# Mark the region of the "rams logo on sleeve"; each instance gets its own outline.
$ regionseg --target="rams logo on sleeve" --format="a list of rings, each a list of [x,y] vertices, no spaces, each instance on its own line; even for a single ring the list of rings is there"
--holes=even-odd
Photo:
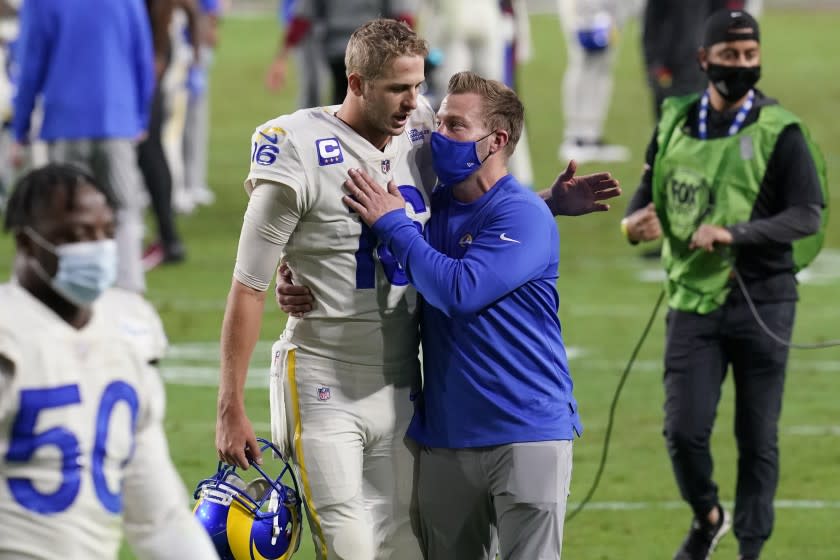
[[[279,145],[285,138],[286,132],[282,127],[267,127],[256,131],[252,138],[252,149],[251,160],[252,164],[256,164],[264,166],[269,166],[275,163],[280,150]]]

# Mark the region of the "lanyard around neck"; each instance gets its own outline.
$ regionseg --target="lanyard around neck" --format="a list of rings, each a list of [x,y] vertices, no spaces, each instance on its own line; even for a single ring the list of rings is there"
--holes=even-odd
[[[748,114],[753,107],[755,95],[754,90],[750,89],[746,100],[737,113],[728,131],[728,136],[733,136],[739,132]],[[698,131],[700,139],[706,140],[708,136],[708,127],[707,122],[709,109],[710,97],[707,89],[701,98],[698,125]]]

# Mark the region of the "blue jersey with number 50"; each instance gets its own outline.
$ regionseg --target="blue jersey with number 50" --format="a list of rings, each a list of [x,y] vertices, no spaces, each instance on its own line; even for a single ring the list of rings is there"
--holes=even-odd
[[[272,182],[272,188],[290,188],[295,192],[300,218],[284,249],[284,257],[295,274],[295,283],[310,286],[317,303],[316,308],[301,319],[290,318],[287,328],[289,340],[305,351],[331,359],[371,366],[393,365],[416,359],[419,341],[416,314],[417,296],[399,265],[387,249],[342,201],[343,185],[351,168],[362,168],[378,183],[384,186],[393,179],[406,201],[406,211],[420,232],[430,217],[429,195],[436,182],[428,143],[434,124],[434,113],[426,100],[421,97],[417,108],[411,115],[403,133],[392,138],[384,150],[377,149],[336,116],[337,107],[305,109],[270,121],[259,127],[252,137],[250,171],[245,185],[248,191],[261,182]]]

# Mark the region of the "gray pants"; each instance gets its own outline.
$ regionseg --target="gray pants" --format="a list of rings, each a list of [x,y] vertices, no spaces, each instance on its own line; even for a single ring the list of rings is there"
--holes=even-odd
[[[421,448],[419,452],[418,499],[421,538],[427,560],[486,560],[495,558],[497,546],[503,560],[558,560],[561,556],[564,520],[572,468],[572,441],[545,441],[469,449]]]
[[[614,44],[602,51],[590,52],[584,50],[577,37],[578,28],[585,22],[590,22],[597,11],[607,11],[619,29],[640,11],[642,3],[638,0],[604,0],[597,2],[590,0],[557,0],[561,24],[566,40],[567,62],[562,85],[565,128],[564,135],[565,140],[578,139],[589,142],[601,139],[606,119],[608,115],[613,86],[613,68],[617,55],[619,45]]]
[[[143,213],[142,198],[143,185],[137,164],[137,154],[134,141],[129,139],[104,139],[100,140],[80,139],[78,140],[60,140],[49,143],[48,149],[50,162],[74,164],[93,176],[100,185],[112,192],[117,204],[115,238],[118,250],[118,268],[116,286],[131,291],[141,293],[145,291],[145,281],[142,263]]]
[[[317,107],[323,104],[326,93],[329,89],[331,78],[324,51],[324,37],[325,31],[323,23],[316,22],[311,31],[295,50],[296,68],[298,72],[299,93],[297,103],[299,108]]]
[[[197,95],[189,94],[187,103],[185,129],[182,135],[182,146],[184,169],[184,186],[190,193],[208,187],[207,176],[209,133],[209,73],[214,53],[213,49],[208,47],[202,47],[201,54],[202,58],[200,63],[207,73],[208,89]]]

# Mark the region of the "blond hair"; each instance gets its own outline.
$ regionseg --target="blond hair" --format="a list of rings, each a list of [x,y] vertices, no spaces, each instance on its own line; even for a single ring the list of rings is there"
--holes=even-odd
[[[391,19],[380,18],[367,22],[355,30],[349,40],[345,53],[345,65],[347,74],[356,73],[369,80],[375,80],[383,74],[385,68],[395,59],[401,56],[420,56],[424,58],[428,55],[428,45],[426,41],[418,36],[407,24]]]
[[[476,93],[482,100],[482,113],[485,126],[490,130],[505,130],[508,134],[508,142],[505,148],[505,152],[509,157],[513,152],[521,136],[524,120],[524,106],[514,91],[499,81],[486,79],[473,72],[465,71],[454,74],[449,80],[447,94]]]

